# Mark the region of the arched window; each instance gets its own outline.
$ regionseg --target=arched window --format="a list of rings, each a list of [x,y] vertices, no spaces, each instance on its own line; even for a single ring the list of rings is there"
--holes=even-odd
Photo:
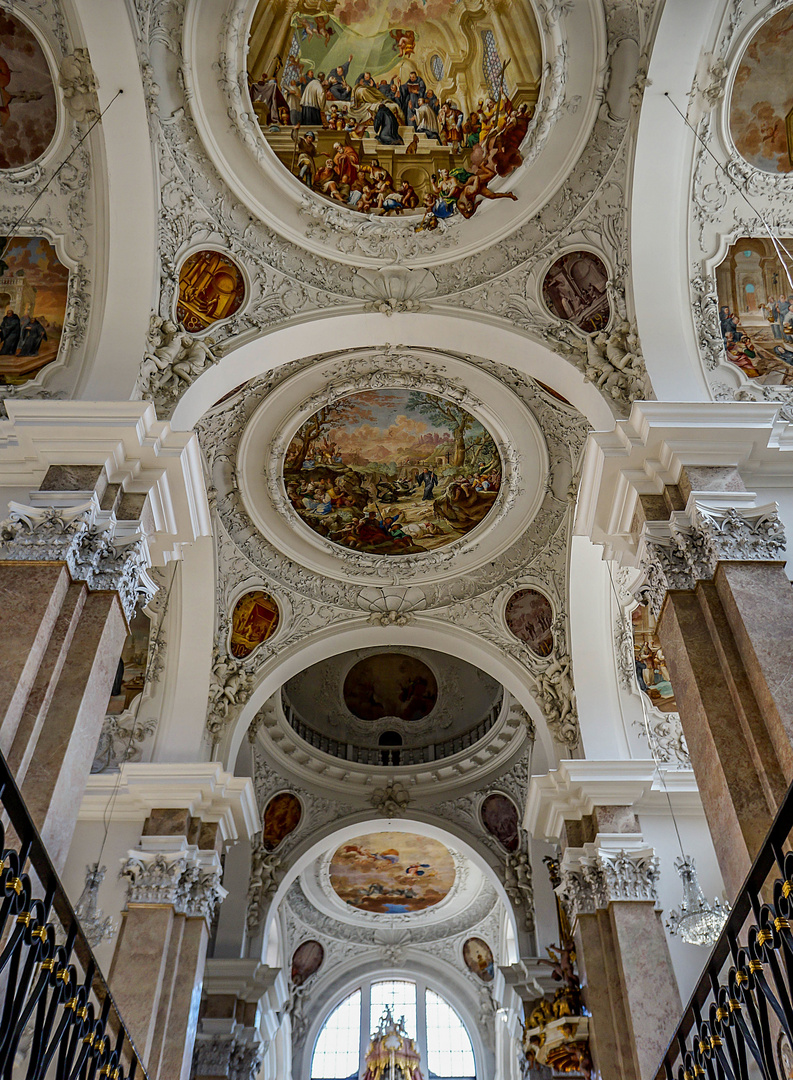
[[[345,998],[330,1013],[321,1028],[314,1047],[310,1071],[311,1080],[355,1080],[364,1070],[366,1037],[361,1046],[361,1035],[375,1029],[387,1005],[396,1019],[403,1018],[408,1036],[417,1040],[422,1057],[422,1071],[427,1080],[476,1080],[476,1066],[472,1040],[459,1014],[441,995],[423,983],[405,979],[364,980],[363,986]]]
[[[497,99],[500,91],[503,68],[492,29],[482,30],[483,52],[483,73],[492,97]]]
[[[311,1080],[345,1080],[359,1075],[361,1012],[361,990],[356,990],[340,1003],[328,1017],[317,1040],[312,1058],[311,1069]]]

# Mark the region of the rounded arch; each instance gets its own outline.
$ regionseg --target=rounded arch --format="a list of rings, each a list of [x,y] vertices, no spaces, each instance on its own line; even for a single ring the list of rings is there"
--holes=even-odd
[[[528,376],[538,379],[563,396],[583,414],[596,430],[612,430],[614,418],[604,398],[570,362],[502,320],[477,317],[465,312],[441,309],[426,313],[397,313],[390,317],[378,312],[355,312],[322,314],[307,321],[295,320],[243,341],[196,380],[180,400],[171,421],[173,428],[189,430],[206,411],[241,384],[297,359],[326,351],[331,341],[335,351],[371,347],[373,342],[396,342],[409,347],[434,349],[466,355],[478,355],[498,360]]]
[[[390,979],[412,981],[435,991],[456,1011],[467,1031],[473,1048],[477,1077],[493,1075],[492,1052],[485,1046],[478,1018],[479,1001],[471,985],[461,971],[446,960],[415,949],[408,951],[408,956],[400,964],[384,968],[381,961],[375,959],[363,964],[356,957],[335,964],[329,972],[321,974],[313,988],[312,999],[313,1018],[307,1029],[300,1059],[301,1067],[300,1076],[310,1077],[313,1052],[318,1035],[332,1011],[362,984]],[[422,1052],[426,1054],[426,1047],[419,1047]]]
[[[278,888],[271,898],[262,920],[263,932],[261,943],[256,945],[256,953],[261,959],[268,954],[269,938],[280,905],[294,882],[311,864],[331,847],[340,845],[368,832],[377,832],[387,828],[416,833],[457,849],[468,858],[490,883],[502,904],[517,941],[521,934],[513,911],[513,907],[496,870],[499,860],[481,841],[456,822],[440,819],[429,811],[415,810],[397,819],[378,817],[370,810],[364,810],[340,820],[332,821],[314,830],[300,841],[292,854],[291,861]]]
[[[245,735],[258,710],[290,678],[312,665],[333,656],[361,648],[411,646],[450,654],[477,666],[499,681],[529,714],[534,722],[539,740],[551,767],[558,762],[558,753],[542,713],[533,696],[531,675],[517,660],[473,631],[435,618],[419,616],[416,621],[406,626],[372,626],[363,620],[314,632],[264,663],[258,673],[258,682],[216,751],[216,758],[232,771]]]

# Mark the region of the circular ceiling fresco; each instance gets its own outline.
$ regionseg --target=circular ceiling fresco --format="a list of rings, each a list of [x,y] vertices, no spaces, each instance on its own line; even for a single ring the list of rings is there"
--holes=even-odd
[[[339,847],[334,854],[330,866],[330,883],[335,893],[345,904],[363,911],[385,914],[398,914],[414,912],[435,906],[446,897],[454,884],[455,868],[451,853],[443,844],[430,838],[408,833],[384,832],[361,836]]]
[[[281,163],[305,188],[332,202],[361,213],[386,216],[415,215],[417,229],[432,229],[450,216],[472,217],[484,199],[517,199],[512,192],[499,190],[498,181],[523,164],[520,150],[538,101],[542,68],[542,51],[538,26],[528,0],[496,5],[476,0],[354,0],[260,0],[251,24],[247,77],[252,107],[268,145]]]
[[[45,55],[35,36],[27,25],[6,10],[0,10],[0,125],[2,132],[0,143],[0,170],[26,167],[43,155],[54,137],[57,124],[57,110],[55,89]]]
[[[371,554],[402,555],[430,551],[450,544],[481,523],[493,507],[501,485],[501,460],[492,436],[471,413],[449,400],[422,392],[397,389],[364,392],[347,396],[325,406],[304,422],[289,443],[282,472],[287,496],[296,513],[314,532],[344,547]]]
[[[359,719],[373,721],[386,717],[395,717],[408,721],[416,721],[424,718],[432,711],[438,701],[438,688],[435,676],[430,668],[415,656],[388,652],[371,655],[355,663],[345,678],[343,692],[345,705]]]
[[[788,7],[779,12],[761,26],[746,49],[736,75],[731,99],[729,120],[731,133],[737,150],[751,164],[764,172],[783,173],[793,171],[793,90],[790,79],[790,35],[793,30],[793,8]]]

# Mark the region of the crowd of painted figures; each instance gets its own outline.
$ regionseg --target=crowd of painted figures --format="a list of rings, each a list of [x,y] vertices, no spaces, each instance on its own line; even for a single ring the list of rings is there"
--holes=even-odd
[[[0,356],[38,356],[42,343],[47,340],[46,328],[48,324],[46,319],[42,317],[32,317],[28,312],[22,317],[9,305],[0,324]]]
[[[280,68],[250,84],[251,102],[260,104],[264,122],[274,129],[289,125],[295,145],[293,171],[306,186],[328,198],[364,213],[391,215],[424,210],[420,228],[431,229],[456,212],[469,219],[483,199],[517,199],[513,192],[491,192],[488,185],[497,177],[505,177],[523,162],[520,148],[534,112],[525,102],[516,107],[505,93],[483,97],[467,117],[452,99],[441,100],[418,72],[412,70],[404,81],[398,76],[376,82],[370,72],[362,71],[352,84],[348,81],[351,59],[328,74],[309,68],[288,79],[278,80]],[[466,155],[456,167],[440,168],[431,177],[430,189],[421,197],[406,179],[396,181],[378,158],[362,160],[362,152],[351,143],[369,136],[382,146],[405,146],[404,154],[416,154],[420,136],[450,148],[454,157]],[[340,135],[330,154],[320,155],[316,129],[338,131]]]
[[[793,293],[760,305],[759,315],[769,327],[773,336],[773,342],[766,341],[767,334],[762,325],[751,334],[738,316],[726,304],[719,308],[719,322],[726,353],[731,362],[743,370],[750,379],[766,375],[776,375],[784,386],[793,383]]]

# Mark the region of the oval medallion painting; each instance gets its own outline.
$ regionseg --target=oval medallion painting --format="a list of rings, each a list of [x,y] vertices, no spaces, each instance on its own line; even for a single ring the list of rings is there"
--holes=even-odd
[[[522,641],[537,655],[543,657],[548,656],[553,648],[553,635],[552,631],[553,611],[547,598],[534,589],[522,589],[514,593],[507,603],[505,610],[505,620],[509,629],[518,639]]]
[[[24,167],[33,163],[46,151],[55,134],[57,117],[55,89],[46,59],[41,47],[30,29],[7,10],[0,8],[0,169],[11,169]]]
[[[279,792],[269,801],[266,807],[263,819],[262,842],[265,849],[269,852],[274,851],[286,837],[296,829],[300,822],[302,815],[302,805],[299,799],[290,792]]]
[[[327,0],[302,4],[297,0],[261,0],[252,20],[247,73],[251,104],[265,138],[279,161],[309,190],[357,212],[387,216],[418,215],[417,228],[431,229],[454,214],[470,219],[484,199],[516,199],[513,193],[491,189],[490,185],[513,172],[523,161],[520,150],[538,101],[542,68],[541,39],[529,0],[496,5],[475,0],[365,0]]]
[[[292,957],[291,972],[291,980],[294,986],[300,986],[319,969],[324,959],[324,949],[320,942],[313,939],[302,943],[295,951]]]
[[[368,912],[388,914],[410,913],[434,906],[447,896],[454,882],[455,874],[454,862],[448,849],[436,840],[408,833],[386,832],[362,836],[339,847],[333,856],[330,866],[330,883],[339,898],[349,906]]]
[[[610,307],[607,292],[608,271],[600,258],[591,252],[577,251],[567,253],[555,261],[546,273],[542,286],[543,299],[550,311],[559,318],[570,321],[585,333],[591,333],[606,329],[610,316]]]
[[[348,396],[322,408],[303,424],[288,446],[283,471],[287,496],[298,515],[313,531],[337,544],[371,554],[402,555],[434,550],[459,539],[484,520],[497,498],[501,482],[501,460],[492,436],[469,412],[449,400],[422,392],[397,389],[365,392]]]
[[[190,255],[181,267],[179,275],[179,291],[176,313],[177,320],[189,332],[194,334],[202,332],[214,323],[232,316],[241,306],[245,293],[245,283],[241,270],[233,261],[220,252],[213,250],[203,250]]]
[[[791,61],[790,36],[793,31],[793,8],[787,6],[762,25],[746,49],[736,75],[730,105],[730,130],[737,150],[752,165],[760,170],[773,173],[783,173],[793,171],[793,88],[790,77]]]
[[[249,655],[261,644],[274,634],[279,622],[279,609],[272,597],[262,590],[256,590],[245,594],[238,600],[232,613],[231,623],[230,650],[234,658],[243,659]]]
[[[485,941],[477,937],[466,939],[463,948],[463,959],[469,970],[484,982],[491,982],[494,978],[494,960],[492,951]]]
[[[488,832],[509,852],[516,852],[519,846],[519,818],[516,806],[506,795],[494,793],[485,798],[480,809],[481,819]]]

